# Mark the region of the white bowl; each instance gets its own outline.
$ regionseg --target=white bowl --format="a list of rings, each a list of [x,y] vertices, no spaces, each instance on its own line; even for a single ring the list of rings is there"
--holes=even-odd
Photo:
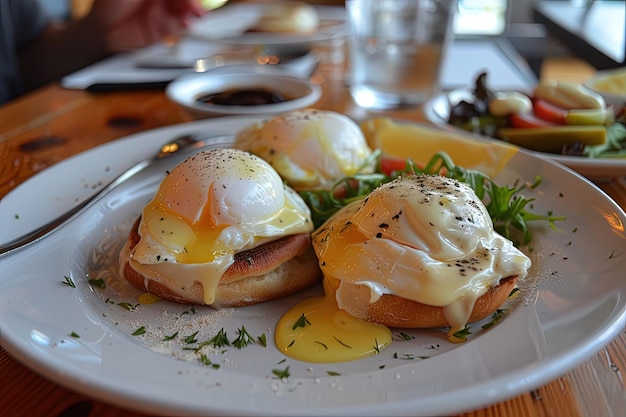
[[[612,105],[615,111],[619,111],[622,106],[626,106],[626,68],[619,68],[617,69],[605,70],[596,72],[592,77],[584,81],[583,84],[594,91],[603,96],[607,105]]]
[[[321,97],[321,86],[312,84],[305,80],[279,73],[248,72],[232,73],[216,72],[196,73],[182,76],[174,80],[167,86],[166,91],[168,98],[181,106],[197,118],[234,115],[253,115],[276,114],[311,106]],[[197,100],[203,96],[233,90],[242,90],[264,89],[277,93],[285,97],[285,101],[271,104],[251,105],[228,105],[208,104]]]

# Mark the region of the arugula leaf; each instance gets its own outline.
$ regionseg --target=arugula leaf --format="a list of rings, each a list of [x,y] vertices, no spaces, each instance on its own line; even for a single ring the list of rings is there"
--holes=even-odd
[[[564,220],[566,217],[549,214],[543,215],[529,211],[527,207],[534,199],[525,198],[521,193],[528,186],[524,185],[513,187],[507,185],[499,186],[488,176],[480,171],[463,168],[454,164],[451,158],[444,152],[439,152],[434,155],[423,168],[419,168],[411,159],[407,159],[405,169],[401,171],[394,172],[389,175],[383,174],[380,166],[381,150],[376,150],[373,155],[377,160],[375,173],[358,173],[353,176],[341,179],[329,190],[308,190],[300,193],[311,210],[312,218],[315,228],[319,227],[329,218],[343,207],[354,201],[364,198],[377,187],[401,176],[418,175],[422,174],[431,175],[442,175],[465,183],[473,189],[478,197],[483,201],[493,221],[495,229],[505,237],[511,240],[515,230],[521,233],[523,244],[528,244],[532,239],[532,234],[528,226],[528,221],[548,221],[553,228],[555,221]],[[541,182],[539,178],[534,183]]]

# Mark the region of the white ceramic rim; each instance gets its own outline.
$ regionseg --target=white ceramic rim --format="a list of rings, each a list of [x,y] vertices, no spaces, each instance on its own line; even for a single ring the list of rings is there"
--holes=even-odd
[[[183,75],[170,83],[166,88],[166,95],[173,101],[187,109],[199,114],[214,115],[252,115],[281,113],[306,107],[313,105],[321,96],[321,87],[308,81],[295,77],[278,73],[246,72],[228,74],[207,72]],[[282,102],[273,104],[244,106],[212,105],[197,102],[197,96],[238,88],[256,88],[266,87],[286,95],[295,94],[295,98]],[[208,83],[209,87],[205,87]]]

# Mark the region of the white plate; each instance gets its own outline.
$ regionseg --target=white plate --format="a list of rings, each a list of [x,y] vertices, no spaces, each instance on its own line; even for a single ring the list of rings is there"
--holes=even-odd
[[[593,158],[559,155],[540,152],[536,152],[528,151],[542,157],[551,159],[560,163],[576,171],[582,175],[588,178],[596,181],[611,178],[626,176],[626,158]],[[450,94],[458,95],[463,94],[466,90],[456,90],[454,91],[437,95],[424,104],[424,113],[429,121],[439,126],[444,128],[468,133],[462,129],[458,128],[447,123],[450,107],[448,96]],[[480,136],[482,139],[486,136]]]
[[[248,32],[257,22],[267,5],[257,4],[232,4],[211,12],[204,18],[192,25],[188,32],[189,36],[229,45],[246,45],[285,46],[310,44],[345,36],[347,32],[347,25],[345,19],[345,11],[344,7],[322,6],[316,7],[320,20],[319,29],[311,33],[286,33]]]
[[[531,183],[537,174],[544,178],[540,188],[525,193],[535,199],[532,210],[542,213],[551,211],[568,217],[554,230],[542,225],[535,230],[532,255],[533,266],[517,304],[502,322],[486,332],[476,326],[469,342],[460,345],[446,343],[444,331],[410,331],[416,338],[410,341],[395,340],[391,346],[372,358],[340,364],[307,364],[284,357],[272,344],[274,324],[287,307],[311,292],[252,307],[216,313],[207,308],[191,308],[164,302],[140,306],[134,311],[125,310],[114,303],[136,303],[138,293],[108,277],[105,291],[90,286],[84,276],[116,264],[107,257],[123,241],[132,221],[153,192],[167,166],[158,166],[122,187],[55,234],[19,252],[0,257],[0,339],[4,348],[22,363],[51,380],[82,393],[119,406],[146,413],[173,415],[409,415],[416,416],[449,415],[485,406],[531,390],[560,376],[597,352],[624,328],[626,304],[624,212],[609,198],[588,181],[569,170],[544,159],[519,151],[496,179],[503,184],[520,179]],[[195,122],[142,133],[93,149],[54,166],[18,187],[0,202],[0,224],[18,224],[26,217],[30,225],[49,219],[48,202],[57,201],[55,212],[86,193],[72,178],[78,173],[89,182],[109,176],[144,157],[178,133],[201,130],[235,132],[258,118],[243,117]],[[163,335],[181,332],[175,343],[177,354],[184,354],[182,338],[193,334],[202,317],[204,321],[197,338],[203,341],[223,327],[232,338],[242,324],[254,336],[267,334],[267,348],[256,345],[209,354],[210,361],[221,364],[220,369],[172,356],[171,348],[157,348]],[[141,326],[153,327],[164,326],[156,340],[131,334]],[[291,376],[286,380],[278,380],[271,371],[289,366]],[[77,288],[62,285],[65,275],[71,277]],[[11,226],[11,234],[28,226]],[[406,359],[412,355],[428,359]]]

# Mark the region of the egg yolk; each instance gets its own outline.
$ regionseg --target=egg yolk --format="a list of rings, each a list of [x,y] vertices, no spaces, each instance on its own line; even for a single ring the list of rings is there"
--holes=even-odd
[[[193,155],[177,166],[163,179],[155,196],[144,208],[138,230],[141,239],[132,250],[130,262],[133,269],[182,296],[198,282],[203,286],[203,297],[192,300],[199,303],[213,304],[217,287],[224,272],[233,264],[236,253],[253,248],[288,235],[312,232],[309,209],[297,193],[285,185],[276,171],[266,162],[254,155],[235,149],[215,149]]]
[[[315,363],[329,363],[351,361],[375,355],[391,343],[392,335],[391,330],[385,326],[367,322],[354,317],[343,310],[339,309],[334,298],[337,282],[325,277],[324,282],[325,295],[307,299],[297,304],[287,311],[278,322],[276,329],[275,342],[278,349],[286,355],[297,360]]]

